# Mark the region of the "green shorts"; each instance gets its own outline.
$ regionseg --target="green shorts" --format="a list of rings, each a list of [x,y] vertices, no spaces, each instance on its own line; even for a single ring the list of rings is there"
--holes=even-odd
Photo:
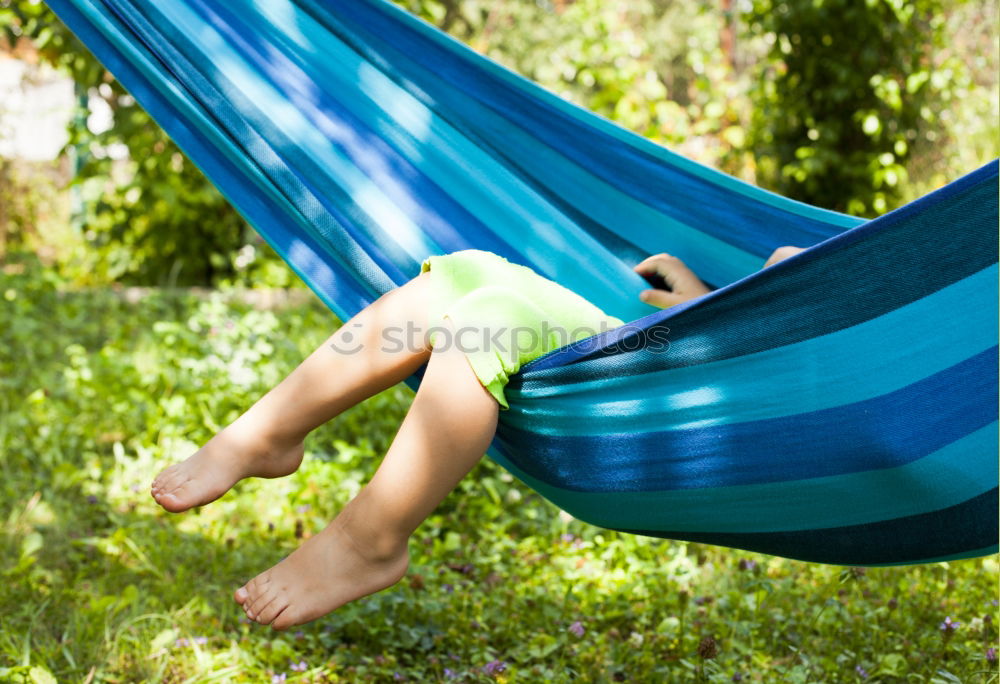
[[[526,363],[562,346],[624,324],[621,320],[606,314],[579,295],[523,266],[515,264],[493,253],[479,250],[463,250],[440,256],[429,257],[422,263],[421,272],[430,272],[429,328],[432,348],[444,343],[454,343],[462,350],[479,380],[504,410],[509,408],[503,392],[509,376],[515,373]]]

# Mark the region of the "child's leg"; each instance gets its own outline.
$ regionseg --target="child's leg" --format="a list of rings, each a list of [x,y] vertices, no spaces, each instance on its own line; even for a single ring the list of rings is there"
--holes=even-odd
[[[413,335],[414,340],[404,340],[404,332],[427,325],[428,274],[423,274],[403,286],[386,294],[346,323],[286,378],[190,458],[163,471],[153,482],[152,494],[160,505],[175,513],[216,500],[241,479],[249,476],[278,477],[296,471],[302,459],[304,438],[311,430],[357,403],[405,379],[428,360],[430,353],[421,335]],[[384,334],[387,330],[398,331],[387,343]],[[393,348],[392,341],[404,341],[403,349]]]
[[[403,577],[408,564],[407,538],[483,455],[495,434],[499,404],[481,385],[461,351],[451,344],[435,351],[410,409],[373,479],[322,532],[311,538],[288,557],[238,590],[234,596],[252,620],[282,629],[320,617],[347,602],[388,587]]]

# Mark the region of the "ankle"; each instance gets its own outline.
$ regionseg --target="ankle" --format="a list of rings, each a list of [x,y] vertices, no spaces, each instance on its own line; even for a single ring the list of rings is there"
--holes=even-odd
[[[366,547],[360,551],[369,562],[377,564],[395,563],[404,557],[408,559],[408,538],[398,538],[382,535],[380,539],[358,540]]]
[[[238,438],[248,440],[253,444],[268,447],[272,450],[282,450],[289,449],[304,442],[305,435],[290,431],[284,426],[277,424],[272,420],[256,415],[251,408],[230,425],[227,429]]]
[[[362,517],[354,515],[349,504],[333,522],[332,526],[344,535],[359,554],[367,561],[374,564],[382,564],[396,562],[402,557],[408,557],[408,535],[398,534],[388,529],[376,529],[362,521]]]

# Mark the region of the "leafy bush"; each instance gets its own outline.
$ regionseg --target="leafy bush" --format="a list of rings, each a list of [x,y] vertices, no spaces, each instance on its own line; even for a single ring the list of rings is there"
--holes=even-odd
[[[748,17],[751,25],[771,46],[769,59],[759,64],[753,98],[755,105],[751,142],[758,160],[758,181],[778,192],[812,204],[863,216],[877,216],[896,206],[901,199],[912,149],[930,144],[955,144],[939,138],[944,125],[939,109],[956,94],[955,76],[967,73],[958,58],[936,59],[945,42],[944,4],[939,0],[904,2],[897,0],[756,0]]]

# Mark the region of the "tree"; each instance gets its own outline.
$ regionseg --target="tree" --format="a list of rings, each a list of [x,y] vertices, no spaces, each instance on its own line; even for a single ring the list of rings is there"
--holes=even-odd
[[[771,45],[769,59],[760,63],[753,95],[755,106],[750,142],[758,161],[757,182],[782,194],[813,204],[858,215],[879,215],[898,203],[910,153],[939,122],[934,105],[949,86],[934,74],[947,66],[934,64],[934,49],[942,44],[942,5],[936,0],[755,0],[747,18],[753,31]]]

